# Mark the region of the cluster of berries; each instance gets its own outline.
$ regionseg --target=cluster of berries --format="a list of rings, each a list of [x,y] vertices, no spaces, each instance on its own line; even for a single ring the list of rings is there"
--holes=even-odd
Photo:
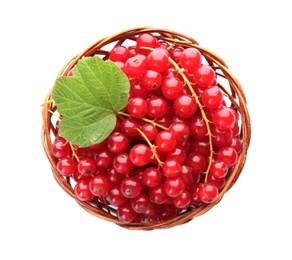
[[[131,85],[126,108],[118,113],[115,130],[102,142],[82,149],[68,142],[62,137],[57,135],[51,150],[52,155],[58,160],[57,169],[61,175],[72,178],[75,182],[74,190],[77,198],[81,201],[100,201],[110,207],[119,220],[126,223],[137,222],[162,222],[174,217],[186,210],[210,203],[217,199],[228,178],[228,174],[237,162],[241,149],[240,128],[240,115],[225,96],[224,92],[217,82],[215,69],[206,62],[199,50],[195,48],[172,45],[166,41],[160,40],[150,33],[142,33],[137,37],[134,45],[128,46],[121,45],[113,47],[109,54],[108,59],[115,63],[127,76]],[[67,76],[73,75],[73,69]]]

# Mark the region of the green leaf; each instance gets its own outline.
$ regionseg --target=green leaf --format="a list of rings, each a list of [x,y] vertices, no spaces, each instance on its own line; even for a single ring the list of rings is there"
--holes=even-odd
[[[59,126],[61,135],[72,144],[76,144],[81,147],[86,147],[92,144],[99,143],[106,139],[110,134],[114,128],[116,123],[116,114],[126,107],[128,100],[128,95],[130,88],[130,84],[127,77],[116,64],[108,60],[106,62],[96,55],[91,57],[84,57],[78,61],[74,68],[74,76],[61,76],[57,79],[52,92],[52,97],[56,104],[58,112],[63,116]]]

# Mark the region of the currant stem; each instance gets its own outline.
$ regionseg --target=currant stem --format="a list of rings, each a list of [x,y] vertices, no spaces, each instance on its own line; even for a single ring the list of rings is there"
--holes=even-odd
[[[183,71],[174,60],[172,60],[169,56],[169,60],[172,65],[173,65],[177,72],[181,75],[183,79],[185,84],[187,84],[188,87],[199,108],[202,115],[202,117],[205,122],[207,130],[207,134],[209,138],[210,152],[208,166],[205,172],[205,182],[207,181],[208,175],[212,162],[213,157],[213,153],[212,136],[210,126],[210,122],[206,115],[206,114],[203,108],[204,106],[201,104],[199,99],[193,88],[191,83],[186,76]]]
[[[69,142],[68,142],[70,146],[72,153],[72,157],[74,158],[75,157],[78,163],[80,160],[80,159],[77,154],[76,155],[75,149],[73,145],[74,144],[72,144]]]
[[[156,121],[145,118],[141,118],[141,120],[145,121],[143,122],[151,123],[151,124],[160,128],[164,130],[168,130],[168,128],[155,122]],[[131,115],[121,111],[119,111],[118,114],[121,115],[128,117],[131,117]]]
[[[145,140],[150,148],[153,154],[153,155],[157,161],[160,168],[161,166],[162,168],[163,163],[160,159],[157,153],[156,152],[155,147],[156,149],[156,146],[152,144],[146,135],[138,128],[136,128],[136,129],[139,133]]]

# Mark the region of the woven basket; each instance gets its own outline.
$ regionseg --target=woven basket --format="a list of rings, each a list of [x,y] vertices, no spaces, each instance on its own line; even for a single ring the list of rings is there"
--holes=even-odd
[[[229,69],[223,60],[215,54],[198,44],[196,40],[178,32],[159,28],[140,27],[130,29],[101,39],[73,57],[64,64],[57,76],[66,75],[77,63],[83,57],[98,55],[104,59],[108,59],[110,50],[116,45],[121,45],[127,42],[133,43],[138,35],[145,32],[149,32],[154,34],[158,40],[164,40],[176,46],[189,47],[194,47],[199,50],[210,66],[215,70],[219,87],[221,88],[233,106],[240,114],[240,132],[239,137],[242,141],[242,150],[239,155],[237,164],[232,169],[229,173],[224,187],[220,192],[218,198],[210,204],[204,204],[197,208],[190,208],[180,214],[174,218],[160,223],[124,223],[119,220],[115,214],[115,209],[111,208],[99,201],[82,202],[76,198],[72,181],[70,177],[64,177],[59,174],[56,168],[57,161],[51,154],[51,148],[57,133],[56,124],[51,111],[55,111],[56,108],[53,102],[49,102],[52,98],[51,94],[53,87],[47,92],[42,108],[43,125],[41,131],[42,142],[44,150],[51,165],[53,176],[62,189],[85,210],[95,216],[104,220],[112,222],[124,228],[131,229],[145,230],[162,229],[169,228],[186,223],[195,218],[207,212],[215,206],[222,198],[227,191],[234,185],[241,173],[246,160],[247,153],[250,142],[251,131],[250,120],[245,97],[244,92],[239,82]]]

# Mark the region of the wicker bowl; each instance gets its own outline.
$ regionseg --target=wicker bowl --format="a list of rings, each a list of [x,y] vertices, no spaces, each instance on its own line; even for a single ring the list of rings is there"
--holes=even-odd
[[[60,187],[86,211],[99,218],[116,224],[124,228],[131,229],[145,230],[162,229],[169,228],[186,223],[195,218],[207,212],[215,206],[222,198],[227,191],[234,185],[241,173],[245,163],[251,135],[250,119],[246,103],[246,98],[243,90],[239,82],[229,69],[223,60],[215,54],[198,44],[198,42],[192,38],[177,32],[160,28],[142,27],[129,29],[101,39],[90,46],[67,61],[58,73],[57,78],[62,75],[67,75],[69,71],[73,68],[82,57],[89,57],[95,55],[102,57],[105,60],[109,58],[109,53],[113,46],[125,44],[132,45],[139,34],[147,32],[154,34],[158,40],[164,40],[174,46],[191,47],[197,48],[201,53],[207,63],[215,70],[217,79],[218,85],[224,92],[225,98],[229,99],[232,107],[240,114],[239,137],[241,141],[241,153],[239,154],[237,164],[230,169],[226,179],[225,186],[220,190],[218,198],[211,203],[203,204],[198,207],[190,207],[183,211],[174,218],[161,222],[145,223],[123,223],[117,217],[115,208],[100,200],[93,200],[89,202],[83,202],[78,200],[74,193],[74,181],[69,177],[64,177],[59,174],[56,167],[58,161],[51,155],[51,148],[57,134],[57,126],[52,111],[58,110],[53,102],[49,102],[52,98],[52,90],[54,86],[49,90],[45,97],[42,107],[42,113],[43,123],[41,131],[41,137],[44,150],[51,166],[53,175]]]

